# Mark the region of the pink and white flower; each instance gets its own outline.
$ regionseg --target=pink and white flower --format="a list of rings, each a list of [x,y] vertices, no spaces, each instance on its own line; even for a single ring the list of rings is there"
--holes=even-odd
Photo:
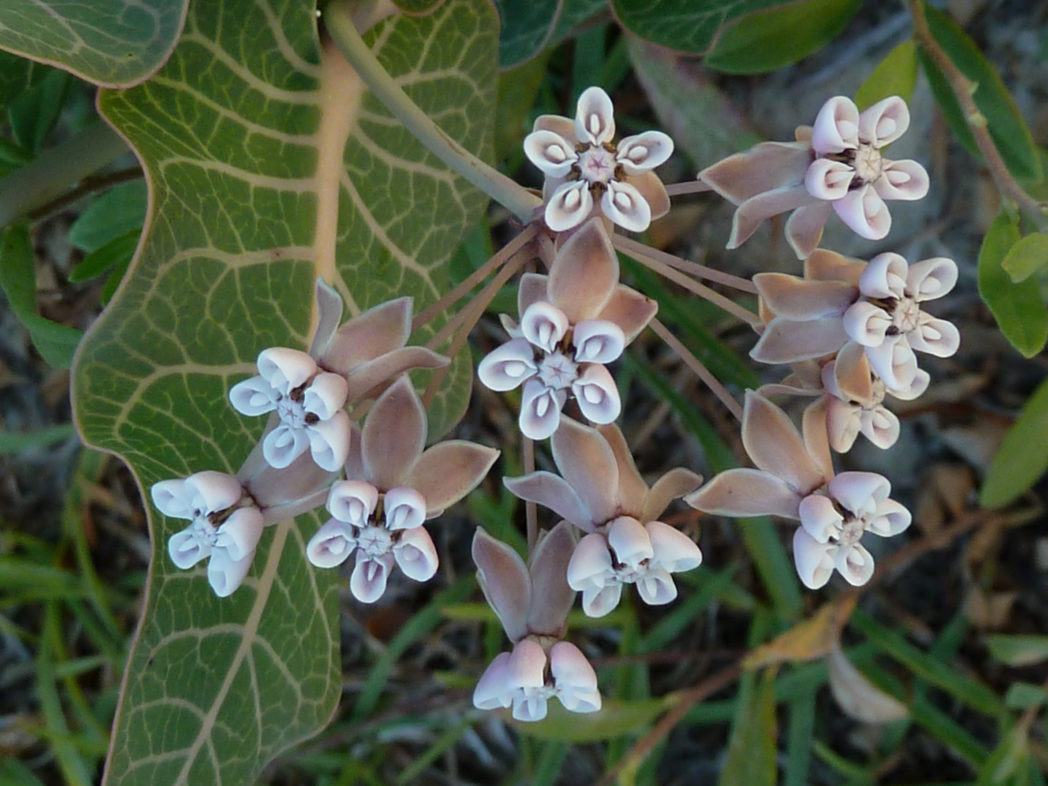
[[[539,117],[523,144],[528,159],[545,174],[545,220],[550,229],[559,232],[572,229],[587,219],[598,205],[602,213],[615,224],[634,232],[645,231],[651,220],[668,212],[669,202],[664,186],[651,170],[665,162],[674,150],[672,140],[663,132],[649,131],[614,142],[615,126],[612,101],[600,87],[590,87],[579,97],[575,120],[549,115]]]

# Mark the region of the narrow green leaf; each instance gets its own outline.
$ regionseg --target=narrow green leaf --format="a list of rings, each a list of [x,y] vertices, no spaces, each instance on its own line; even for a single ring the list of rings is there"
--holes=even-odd
[[[93,201],[70,227],[69,240],[76,248],[86,252],[95,252],[108,243],[135,230],[140,232],[145,219],[147,199],[146,185],[142,179],[113,187]]]
[[[1004,701],[1007,708],[1015,710],[1025,710],[1032,707],[1038,707],[1048,702],[1048,689],[1041,685],[1023,682],[1017,682],[1010,685],[1005,695]]]
[[[991,463],[980,493],[980,504],[987,508],[998,508],[1007,505],[1031,487],[1048,469],[1048,380],[1044,380],[1034,392],[1007,433]]]
[[[32,432],[17,433],[0,430],[0,455],[12,455],[31,448],[40,447],[63,441],[75,436],[75,430],[71,424],[60,424],[47,427]]]
[[[704,60],[705,66],[717,71],[736,74],[752,74],[772,71],[797,61],[817,51],[840,34],[860,7],[862,0],[800,0],[747,14],[725,25]]]
[[[1012,174],[1020,178],[1039,181],[1041,175],[1040,162],[1031,132],[996,69],[985,57],[974,42],[949,15],[927,4],[923,3],[925,16],[932,36],[961,72],[977,86],[972,97],[985,119],[990,136]],[[956,132],[959,118],[965,125],[971,120],[961,117],[959,109],[946,114]],[[940,91],[936,89],[936,97],[942,104]]]
[[[774,670],[768,669],[752,680],[750,675],[743,679],[726,756],[717,786],[775,786],[777,772],[776,763],[777,735],[774,690]]]
[[[703,54],[707,52],[719,30],[730,21],[755,11],[782,5],[782,0],[704,0],[700,3],[693,0],[612,0],[612,10],[623,27],[638,37],[667,48],[694,54]]]
[[[33,61],[6,51],[0,51],[0,112],[5,111],[9,103],[37,83],[50,71],[47,67]]]
[[[1048,635],[1019,635],[995,634],[987,636],[986,643],[992,656],[996,659],[1010,666],[1027,666],[1048,660]]]
[[[1041,233],[1035,233],[1022,238],[1009,249],[1001,265],[1015,283],[1021,282],[1048,265],[1048,235]]]
[[[1025,728],[1018,724],[1007,732],[999,745],[993,752],[980,770],[975,786],[1025,786],[1030,782],[1026,780],[1026,764],[1030,755],[1029,742]]]
[[[149,76],[162,64],[174,47],[184,21],[188,0],[140,0],[132,5],[122,0],[41,0],[33,3],[11,2],[0,3],[0,47],[28,58],[55,65],[87,80],[105,86],[130,86]]]
[[[1048,338],[1048,310],[1036,279],[1028,279],[1020,283],[1013,282],[1002,266],[1003,260],[1020,239],[1018,227],[1013,217],[1002,211],[991,225],[983,241],[978,260],[978,286],[981,297],[990,309],[1002,332],[1012,345],[1026,357],[1031,357],[1040,351]]]
[[[38,83],[11,102],[8,107],[8,114],[14,139],[16,143],[32,153],[37,154],[42,150],[46,138],[54,126],[61,112],[73,81],[67,73],[52,68]]]
[[[909,102],[915,88],[918,70],[917,47],[915,41],[907,40],[894,47],[877,66],[855,93],[855,102],[859,109],[863,110],[883,99],[896,94]]]
[[[787,756],[783,786],[806,786],[810,783],[811,745],[815,730],[815,721],[816,711],[815,704],[818,687],[816,683],[812,682],[805,685],[801,693],[789,701],[788,721]]]
[[[71,282],[78,283],[97,277],[114,268],[125,270],[130,262],[141,234],[141,226],[112,239],[86,256],[71,272],[69,278]]]
[[[550,701],[547,718],[538,722],[513,722],[519,734],[539,739],[577,743],[597,742],[633,733],[665,712],[675,701],[673,693],[660,698],[624,701],[604,697],[602,709],[598,712],[582,714],[568,712],[556,701]]]

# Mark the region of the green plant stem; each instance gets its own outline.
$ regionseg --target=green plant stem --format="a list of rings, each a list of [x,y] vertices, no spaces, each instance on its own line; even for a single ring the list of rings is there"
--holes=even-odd
[[[525,224],[531,221],[535,209],[541,205],[541,199],[479,159],[446,134],[436,123],[413,102],[396,81],[383,67],[368,47],[354,25],[351,16],[352,0],[333,0],[324,7],[322,16],[326,29],[339,50],[367,86],[396,118],[427,148],[451,169],[516,215]]]
[[[71,139],[45,151],[35,160],[0,180],[0,227],[5,227],[19,218],[26,216],[55,201],[78,183],[114,161],[129,150],[126,142],[103,121],[89,127]]]
[[[1048,216],[1045,205],[1027,193],[1012,176],[991,137],[984,117],[976,104],[973,96],[977,85],[966,77],[939,45],[930,31],[924,12],[923,0],[906,0],[914,28],[914,33],[920,44],[944,75],[948,82],[955,97],[961,106],[969,129],[986,163],[992,178],[999,192],[1016,203],[1022,211],[1028,215],[1040,231],[1048,231]]]

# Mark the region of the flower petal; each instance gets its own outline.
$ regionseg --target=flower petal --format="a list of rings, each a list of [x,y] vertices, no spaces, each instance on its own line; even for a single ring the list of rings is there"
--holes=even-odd
[[[808,589],[818,589],[824,586],[828,581],[833,572],[834,562],[831,553],[836,547],[829,543],[823,544],[818,542],[801,526],[794,532],[793,545],[794,558],[798,576]]]
[[[486,600],[499,619],[508,637],[515,642],[527,634],[532,587],[529,572],[519,554],[507,544],[490,536],[483,528],[477,527],[472,543],[472,557],[478,569],[477,578]]]
[[[348,558],[355,548],[356,544],[352,527],[345,522],[332,518],[320,527],[307,544],[306,555],[310,563],[321,568],[332,568],[341,564]]]
[[[185,488],[186,480],[182,478],[165,480],[154,483],[150,490],[152,500],[155,506],[165,515],[173,518],[194,519],[194,510],[190,493]]]
[[[566,398],[566,391],[555,391],[545,386],[540,380],[534,378],[527,381],[524,386],[518,424],[523,435],[532,440],[546,439],[556,432],[561,422],[561,409]]]
[[[885,407],[881,406],[867,412],[863,412],[861,418],[861,430],[870,442],[879,448],[886,449],[894,445],[900,435],[900,423],[897,416]]]
[[[591,533],[586,535],[576,544],[569,563],[566,576],[569,585],[572,589],[582,591],[604,588],[608,583],[615,582],[611,554],[605,535],[597,533]]]
[[[818,154],[839,153],[847,149],[858,148],[860,115],[854,102],[844,96],[837,96],[828,100],[820,109],[813,124],[811,142],[812,147]]]
[[[550,302],[551,298],[548,292],[548,276],[535,273],[524,273],[520,279],[518,289],[518,314],[524,314],[532,304],[541,301]],[[519,327],[515,336],[513,331],[507,329],[511,336],[515,338],[520,336]],[[503,326],[506,326],[506,315],[502,315]],[[575,238],[574,234],[570,237]]]
[[[530,342],[524,338],[518,338],[503,344],[484,357],[478,365],[477,373],[482,384],[494,391],[506,391],[516,388],[536,373],[537,369],[534,363],[534,351]]]
[[[734,214],[731,233],[726,248],[731,249],[737,248],[750,237],[764,220],[778,214],[790,211],[815,202],[816,198],[810,195],[803,183],[799,183],[763,192],[751,197],[740,204]]]
[[[901,335],[890,337],[877,347],[866,347],[866,354],[872,368],[883,381],[890,392],[899,389],[908,390],[913,384],[918,372],[916,356],[905,336]]]
[[[326,346],[319,348],[318,358],[324,367],[338,373],[347,374],[361,364],[374,360],[404,346],[411,332],[413,301],[411,297],[401,297],[377,305],[341,325]]]
[[[430,536],[424,527],[402,530],[399,540],[394,543],[392,551],[396,563],[407,577],[418,582],[428,581],[435,575],[438,565],[438,558],[435,547]]]
[[[508,663],[511,656],[509,652],[502,652],[490,663],[483,673],[474,689],[472,700],[475,707],[482,710],[490,710],[500,707],[505,708],[511,706],[514,688],[510,685]]]
[[[316,375],[304,393],[303,404],[305,411],[314,414],[322,420],[328,420],[344,406],[348,389],[348,384],[345,378],[338,374],[326,372]]]
[[[584,654],[573,644],[560,640],[552,646],[549,652],[550,669],[558,699],[568,711],[582,713],[600,711],[601,701],[596,673]]]
[[[355,598],[362,603],[373,603],[381,597],[386,588],[391,568],[394,562],[394,558],[392,554],[387,553],[377,557],[369,557],[358,550],[356,559],[356,563],[350,579],[350,589]]]
[[[616,515],[619,507],[619,472],[614,453],[605,438],[595,429],[581,424],[570,418],[565,418],[551,441],[553,458],[563,477],[574,490],[585,508],[589,513],[589,519],[597,524],[603,524]]]
[[[951,259],[943,257],[936,257],[919,261],[910,266],[906,276],[906,292],[916,300],[920,302],[936,299],[945,295],[952,290],[958,280],[958,271],[956,263]]]
[[[658,311],[658,305],[656,301],[624,285],[619,285],[614,291],[608,302],[599,314],[599,318],[615,323],[622,329],[627,345],[632,342],[647,325]]]
[[[575,546],[575,540],[568,522],[563,520],[549,532],[542,534],[530,558],[528,572],[530,576],[530,606],[527,616],[527,627],[533,633],[560,637],[566,629],[567,617],[574,603],[576,593],[567,582],[567,571]]]
[[[799,259],[805,259],[815,252],[822,237],[824,226],[832,211],[831,203],[820,201],[815,203],[803,205],[793,210],[786,222],[784,229],[787,241],[791,248]]]
[[[648,228],[652,219],[652,212],[651,207],[642,194],[636,187],[627,182],[613,180],[608,182],[607,187],[601,199],[601,208],[605,215],[613,222],[629,231],[636,232],[642,232]]]
[[[598,146],[611,141],[615,134],[614,108],[611,99],[602,88],[594,86],[585,90],[578,98],[575,121],[575,134],[578,141]]]
[[[671,205],[668,193],[660,178],[653,172],[648,171],[637,175],[627,176],[625,182],[634,187],[649,208],[651,220],[655,220],[664,216],[669,212]]]
[[[312,457],[318,466],[329,472],[338,472],[345,463],[349,453],[351,434],[349,417],[345,411],[339,410],[329,418],[306,428]]]
[[[870,472],[849,471],[840,473],[831,480],[828,487],[829,495],[847,510],[858,516],[874,512],[879,504],[888,498],[891,487],[889,481],[879,474]]]
[[[573,329],[572,342],[576,349],[574,359],[580,363],[606,364],[618,359],[621,355],[625,346],[625,336],[621,328],[614,323],[606,320],[591,319],[578,322]]]
[[[746,151],[732,155],[706,168],[697,175],[698,179],[710,186],[719,195],[737,205],[759,194],[784,187],[794,187],[802,184],[806,171],[812,160],[811,147],[805,143],[762,142]]]
[[[582,372],[570,387],[584,417],[593,423],[604,424],[613,422],[621,412],[621,401],[615,380],[605,366],[595,363],[582,366]]]
[[[850,338],[839,315],[817,319],[798,321],[777,317],[768,324],[750,352],[751,359],[770,364],[791,363],[835,354]]]
[[[569,328],[569,321],[564,312],[550,303],[540,301],[531,305],[521,317],[520,328],[526,340],[531,344],[549,353],[553,353]]]
[[[890,231],[891,219],[889,212],[882,198],[872,186],[868,184],[849,192],[846,196],[831,203],[834,210],[846,225],[862,237],[873,240],[883,239]]]
[[[592,532],[596,525],[603,524],[604,520],[594,522],[577,494],[563,478],[546,471],[538,471],[522,477],[503,477],[503,483],[510,492],[521,499],[537,503],[551,510],[559,516],[586,532]]]
[[[697,490],[702,483],[702,476],[684,468],[678,467],[672,469],[663,475],[653,484],[644,497],[639,519],[643,521],[652,521],[660,517],[672,500],[680,498]]]
[[[255,416],[269,412],[276,408],[276,391],[262,376],[256,376],[237,383],[231,388],[229,394],[230,403],[239,413],[250,416]]]
[[[426,436],[426,416],[420,400],[412,385],[409,377],[403,375],[379,397],[369,412],[362,431],[362,451],[367,476],[379,489],[388,489],[403,484],[422,452]]]
[[[196,535],[194,529],[194,524],[170,537],[168,544],[168,553],[173,563],[180,569],[188,569],[211,554],[212,550],[211,546],[201,541]]]
[[[923,394],[927,389],[930,383],[930,375],[925,370],[917,369],[913,378],[909,384],[904,387],[894,388],[889,391],[893,396],[902,400],[911,400],[916,398]]]
[[[263,350],[257,358],[257,366],[261,377],[273,388],[284,395],[307,382],[318,370],[315,361],[307,353],[289,348],[276,347]]]
[[[326,505],[328,512],[336,519],[359,528],[367,526],[369,518],[377,505],[379,491],[373,485],[365,481],[357,480],[345,480],[334,483],[331,488]]]
[[[787,485],[785,481],[768,472],[749,468],[735,468],[718,473],[703,487],[685,497],[684,501],[693,508],[712,514],[731,516],[775,515],[787,518],[797,518],[801,496]]]
[[[766,272],[753,275],[753,283],[766,306],[777,316],[791,320],[801,321],[842,315],[860,294],[856,288],[839,281],[814,281],[787,274]]]
[[[906,295],[909,265],[902,256],[893,252],[887,252],[875,256],[864,268],[859,280],[859,289],[864,297],[876,299],[901,299]]]
[[[234,477],[225,473],[207,470],[196,473],[186,478],[183,488],[193,510],[208,513],[222,511],[236,504],[242,496],[242,488],[238,480]]]
[[[821,544],[829,543],[831,536],[838,534],[845,519],[835,508],[832,500],[824,494],[816,493],[808,496],[801,500],[799,507],[799,515],[803,529],[813,538]]]
[[[426,501],[427,517],[435,511],[444,509],[455,503],[478,485],[484,478],[499,455],[499,450],[461,440],[451,440],[438,443],[425,450],[416,463],[406,484],[419,491]]]
[[[861,140],[879,148],[886,146],[900,137],[908,128],[910,121],[909,111],[905,101],[898,96],[891,96],[876,103],[864,110],[858,117],[858,135]]]
[[[426,500],[420,492],[413,488],[401,486],[390,489],[386,492],[384,500],[385,526],[392,531],[406,529],[413,529],[421,526],[426,516]]]
[[[672,139],[664,133],[657,131],[648,131],[637,135],[629,136],[619,140],[616,161],[622,165],[628,175],[638,175],[645,171],[653,169],[668,160],[674,149]]]
[[[218,529],[214,548],[224,550],[233,561],[239,561],[253,554],[257,547],[263,528],[263,517],[261,512],[254,506],[238,508]]]
[[[347,381],[348,387],[346,399],[350,404],[374,398],[384,391],[397,376],[410,369],[419,368],[431,369],[444,367],[450,363],[450,359],[425,347],[409,346],[395,349],[373,360],[365,361],[354,367],[348,372]]]
[[[912,516],[909,510],[900,503],[892,499],[885,499],[878,504],[874,515],[867,524],[866,530],[883,537],[887,537],[896,535],[907,529],[912,521]]]
[[[865,347],[877,347],[883,343],[888,330],[892,325],[892,318],[890,314],[879,306],[866,300],[860,300],[848,308],[843,315],[843,324],[846,332],[852,340]]]
[[[676,599],[678,593],[670,573],[664,569],[654,568],[649,568],[635,582],[639,594],[642,600],[649,605],[665,605]]]
[[[745,398],[742,431],[742,440],[747,453],[758,468],[785,480],[789,487],[802,495],[807,495],[826,481],[823,473],[811,455],[801,435],[782,409],[764,397],[748,390]]]
[[[703,560],[700,548],[686,535],[679,530],[660,521],[651,521],[644,525],[649,537],[654,556],[653,563],[671,573],[687,571],[699,566]]]
[[[907,334],[908,343],[913,350],[924,352],[939,357],[949,357],[955,354],[959,348],[960,340],[959,330],[949,321],[935,318],[922,312],[918,318],[918,324],[916,329]]]
[[[228,597],[241,585],[250,567],[254,555],[253,551],[241,560],[232,560],[224,551],[215,551],[208,564],[207,573],[209,583],[215,593],[219,597]]]
[[[575,324],[595,317],[606,304],[613,293],[619,280],[619,268],[618,259],[602,220],[598,218],[592,218],[576,231],[556,252],[546,284],[549,302],[562,311],[570,323]]]
[[[613,563],[638,567],[641,563],[654,558],[654,552],[648,532],[642,524],[634,518],[629,516],[621,516],[611,521],[607,529],[607,540],[614,556]]]
[[[569,181],[560,185],[550,196],[545,209],[544,215],[546,223],[550,229],[556,232],[561,232],[574,228],[580,224],[589,216],[593,209],[593,199],[586,181]]]
[[[607,443],[613,454],[618,472],[618,500],[623,511],[636,515],[642,511],[646,495],[649,490],[638,470],[625,438],[618,426],[614,424],[605,424],[596,429]],[[658,514],[649,518],[640,517],[645,521],[656,518]]]
[[[583,590],[582,607],[585,614],[590,617],[597,618],[605,616],[616,608],[621,598],[622,584],[615,580],[610,583],[599,588],[594,587]]]
[[[873,557],[866,548],[858,543],[848,546],[839,546],[834,555],[833,560],[838,571],[852,586],[864,586],[872,576],[875,568]]]
[[[832,202],[845,196],[856,173],[854,167],[846,163],[824,158],[817,158],[807,169],[804,180],[806,188],[809,194],[818,199]]]
[[[832,449],[838,453],[845,453],[850,450],[862,428],[862,412],[861,407],[851,404],[832,395],[828,403],[827,416],[827,425],[829,440]]]
[[[567,176],[572,166],[578,159],[573,144],[554,132],[547,130],[538,130],[532,132],[525,137],[523,145],[525,153],[529,160],[545,174],[552,177],[563,177]]]
[[[274,468],[281,469],[289,466],[310,447],[310,438],[304,428],[296,428],[280,423],[263,438],[263,454],[267,462]]]
[[[884,161],[881,176],[873,183],[873,187],[884,200],[891,200],[913,201],[925,198],[930,186],[928,173],[921,164],[912,160],[901,160],[897,161]]]

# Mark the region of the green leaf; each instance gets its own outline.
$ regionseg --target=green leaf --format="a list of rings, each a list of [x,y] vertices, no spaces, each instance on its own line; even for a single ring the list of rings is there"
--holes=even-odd
[[[907,40],[894,47],[877,66],[855,93],[855,102],[859,109],[863,110],[883,99],[897,95],[907,101],[911,98],[916,85],[918,69],[917,48],[915,41]]]
[[[4,110],[11,101],[40,81],[50,69],[33,61],[5,51],[0,51],[0,110]]]
[[[1019,230],[1014,218],[1002,211],[990,226],[980,250],[978,262],[978,286],[981,297],[990,309],[1002,332],[1012,345],[1026,357],[1031,357],[1040,351],[1048,338],[1048,311],[1036,280],[1028,279],[1019,283],[1013,282],[1003,268],[1002,263],[1008,253],[1019,241]]]
[[[994,66],[985,57],[974,42],[949,15],[923,2],[924,11],[930,32],[944,52],[962,73],[977,86],[972,98],[984,118],[990,136],[1012,174],[1020,178],[1038,181],[1041,177],[1040,161],[1031,132]],[[977,149],[967,125],[969,119],[965,117],[937,66],[926,55],[921,61],[928,72],[933,91],[954,131],[970,151],[977,154]]]
[[[138,180],[113,187],[90,204],[70,227],[69,240],[77,248],[86,252],[94,252],[113,240],[134,230],[140,232],[145,219],[147,199],[146,184]]]
[[[775,710],[774,679],[774,669],[766,669],[757,677],[748,674],[742,680],[726,756],[717,786],[774,786],[776,779],[777,728]]]
[[[514,722],[516,729],[523,735],[540,739],[578,743],[587,743],[610,739],[632,733],[652,721],[667,710],[676,700],[672,693],[660,698],[625,701],[603,698],[601,711],[583,714],[568,712],[556,701],[549,701],[547,718],[538,722]]]
[[[1007,708],[1015,710],[1023,710],[1033,707],[1038,707],[1048,702],[1048,690],[1042,685],[1023,682],[1017,682],[1010,685],[1005,695],[1004,701]]]
[[[86,256],[70,273],[69,280],[75,283],[86,281],[101,275],[112,268],[126,269],[132,257],[141,233],[141,225],[139,227],[112,239]]]
[[[1027,778],[1027,762],[1030,756],[1029,743],[1026,729],[1020,724],[1016,724],[1006,735],[980,770],[975,786],[1027,786],[1030,782]]]
[[[612,9],[621,24],[636,36],[661,46],[680,51],[696,54],[706,53],[719,30],[730,21],[755,11],[783,5],[782,0],[704,0],[700,3],[693,0],[612,0]]]
[[[11,226],[4,232],[0,249],[0,287],[6,295],[13,311],[19,320],[29,331],[32,342],[47,363],[55,368],[67,368],[71,365],[74,353],[83,335],[80,331],[57,323],[40,316],[36,310],[36,293],[35,262],[28,229],[24,223]]]
[[[1019,283],[1025,280],[1048,264],[1048,235],[1041,233],[1035,233],[1022,238],[1008,250],[1001,264],[1004,269],[1015,283]]]
[[[345,299],[347,317],[397,295],[412,295],[420,309],[446,290],[447,259],[485,206],[484,196],[452,174],[382,107],[333,48],[321,49],[312,0],[229,0],[192,4],[185,37],[157,76],[131,90],[102,92],[100,109],[134,147],[147,172],[152,208],[139,253],[113,300],[87,336],[74,370],[76,419],[86,442],[122,455],[143,490],[159,480],[205,470],[236,471],[261,434],[265,423],[236,414],[227,401],[229,385],[253,373],[258,351],[269,346],[308,347],[315,279],[326,278]],[[305,560],[304,547],[320,520],[316,514],[266,528],[245,584],[227,599],[215,598],[200,568],[183,573],[170,563],[166,543],[182,525],[149,509],[153,554],[142,623],[127,666],[122,700],[115,722],[106,783],[253,783],[267,760],[326,725],[341,692],[337,571],[316,570]],[[428,17],[391,16],[364,35],[385,68],[449,136],[483,158],[490,158],[497,44],[494,11],[484,0],[449,0]],[[453,423],[465,405],[470,383],[469,359],[464,352],[430,413],[432,437]],[[431,336],[435,326],[414,336],[416,342]]]
[[[571,34],[575,27],[585,20],[601,12],[607,6],[607,0],[531,0],[524,2],[517,0],[495,0],[501,23],[501,32],[499,44],[499,64],[501,68],[511,68],[530,59],[546,48],[555,45]]]
[[[987,636],[986,643],[991,655],[996,659],[1010,666],[1026,666],[1036,664],[1048,660],[1048,635],[1020,635],[997,634]]]
[[[57,121],[65,102],[73,81],[67,73],[59,70],[49,69],[45,76],[36,84],[13,100],[7,108],[14,141],[24,149],[37,155],[43,148],[45,140]]]
[[[40,0],[32,3],[14,2],[0,3],[0,48],[30,58],[59,67],[96,84],[115,87],[130,86],[148,77],[162,65],[175,45],[185,17],[188,0],[139,0],[133,4],[120,0]]]
[[[75,432],[71,424],[66,423],[47,427],[34,431],[22,433],[16,433],[0,430],[0,455],[12,455],[31,448],[41,447],[69,439],[74,436]]]
[[[797,61],[817,51],[840,34],[860,7],[862,0],[800,0],[747,14],[725,25],[704,60],[706,66],[714,70],[736,74],[752,74],[772,71]]]

